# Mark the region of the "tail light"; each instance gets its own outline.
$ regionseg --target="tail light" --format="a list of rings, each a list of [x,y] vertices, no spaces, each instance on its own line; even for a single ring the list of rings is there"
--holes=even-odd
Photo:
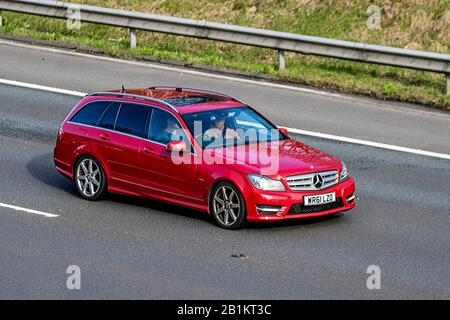
[[[62,128],[62,125],[61,125],[58,130],[57,135],[57,139],[56,137],[57,142],[58,142],[64,132]]]

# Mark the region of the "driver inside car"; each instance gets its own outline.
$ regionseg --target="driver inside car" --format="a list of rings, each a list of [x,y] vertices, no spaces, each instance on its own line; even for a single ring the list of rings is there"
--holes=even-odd
[[[239,134],[235,129],[230,126],[230,123],[233,123],[233,119],[229,117],[225,114],[219,114],[211,117],[212,125],[209,129],[205,131],[204,136],[204,140],[210,141],[220,139],[218,138],[230,139],[239,138]]]

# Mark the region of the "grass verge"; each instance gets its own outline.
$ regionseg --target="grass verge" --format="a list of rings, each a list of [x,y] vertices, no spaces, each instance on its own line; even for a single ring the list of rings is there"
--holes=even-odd
[[[185,63],[221,67],[255,73],[268,74],[281,80],[339,91],[373,96],[377,98],[417,103],[450,110],[450,95],[445,95],[445,80],[443,75],[439,74],[332,59],[291,53],[287,53],[287,70],[277,71],[277,53],[273,50],[202,40],[145,32],[138,32],[138,47],[132,50],[128,48],[127,30],[111,27],[83,23],[80,30],[71,30],[66,27],[66,22],[54,19],[4,12],[2,32],[13,35],[26,36],[47,40],[60,41],[82,47],[100,48],[108,55],[128,59],[141,58],[147,56],[180,61]],[[265,25],[251,24],[248,18],[236,16],[233,21],[220,21],[225,22],[246,24],[258,27],[268,27]],[[170,14],[179,13],[185,6],[169,7],[168,12],[155,12],[162,14]],[[274,29],[285,31],[290,31],[284,18],[279,18],[281,26],[276,25]],[[126,3],[139,10],[139,4],[144,1],[131,0]],[[319,17],[310,18],[309,24],[316,23],[320,31],[323,23],[319,23]],[[115,6],[113,1],[97,1],[98,5],[106,5]],[[340,23],[340,29],[351,28],[352,23]],[[240,8],[238,3],[238,12],[248,11],[248,7]],[[446,52],[447,49],[443,43],[440,50]],[[197,16],[180,15],[192,18],[204,18]],[[332,14],[331,8],[326,8],[328,14]],[[336,38],[341,38],[336,30]],[[356,39],[343,39],[347,40],[360,40]],[[283,7],[278,12],[283,12]]]

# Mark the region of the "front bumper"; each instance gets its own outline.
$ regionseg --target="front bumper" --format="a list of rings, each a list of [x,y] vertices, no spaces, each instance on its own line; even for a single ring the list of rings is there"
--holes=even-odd
[[[329,188],[323,190],[315,191],[296,192],[292,191],[282,192],[267,192],[254,189],[250,196],[246,198],[247,214],[247,220],[250,222],[265,222],[285,220],[309,218],[324,216],[333,214],[354,208],[356,204],[355,191],[355,185],[354,181],[351,177],[343,182]],[[303,196],[331,193],[336,192],[336,203],[325,205],[317,206],[313,208],[309,207],[303,207]],[[279,212],[273,212],[273,208],[281,207]],[[257,210],[257,206],[260,209],[262,208],[267,210],[267,213],[262,210]]]

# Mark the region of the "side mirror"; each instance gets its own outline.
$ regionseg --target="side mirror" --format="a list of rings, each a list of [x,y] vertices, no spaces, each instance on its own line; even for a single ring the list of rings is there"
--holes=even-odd
[[[290,135],[289,134],[288,130],[285,128],[279,128],[279,132],[286,136]]]
[[[187,151],[187,147],[185,142],[183,141],[172,141],[174,142],[169,142],[166,147],[166,150],[169,152],[183,152]]]

